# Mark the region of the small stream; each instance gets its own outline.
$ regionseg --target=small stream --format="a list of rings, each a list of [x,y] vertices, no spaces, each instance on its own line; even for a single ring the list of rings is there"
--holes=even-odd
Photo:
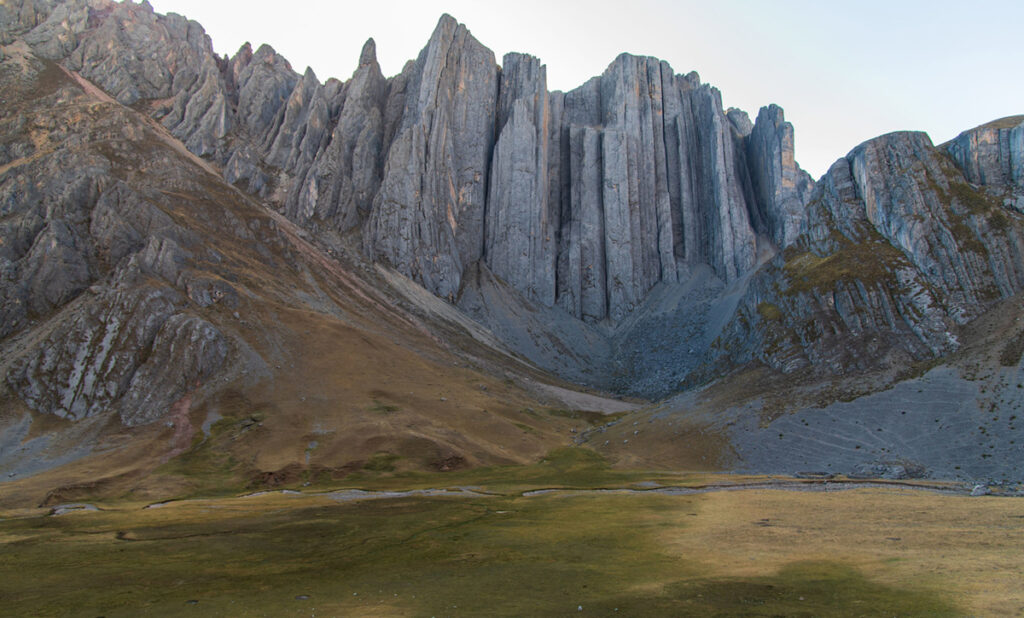
[[[641,488],[607,488],[585,489],[551,488],[531,490],[520,493],[517,497],[530,498],[544,496],[574,497],[589,495],[656,495],[681,496],[723,492],[771,490],[809,492],[835,492],[859,489],[882,489],[910,491],[921,491],[945,495],[958,496],[1024,497],[1024,491],[1004,491],[997,493],[978,492],[984,486],[843,480],[802,481],[796,480],[771,480],[746,483],[724,483],[692,487],[674,486],[662,486],[646,481]],[[244,495],[239,498],[250,498],[276,494],[295,497],[325,497],[341,503],[415,497],[471,498],[512,497],[517,495],[485,491],[478,487],[454,487],[391,491],[380,491],[357,489],[346,489],[323,493],[307,493],[291,490],[262,491]],[[99,510],[94,505],[82,503],[58,505],[51,510],[51,515],[62,515],[67,513]],[[143,508],[152,509],[188,501],[156,502]]]
[[[978,493],[978,486],[849,480],[800,481],[796,480],[771,480],[746,483],[724,483],[692,487],[674,486],[661,486],[650,482],[639,488],[602,488],[590,489],[546,488],[522,492],[519,497],[557,496],[574,497],[594,494],[609,495],[657,495],[680,496],[722,492],[769,490],[811,492],[834,492],[858,489],[894,489],[914,491],[923,491],[940,494],[965,496],[989,495],[997,497],[1024,497],[1023,492]],[[286,490],[277,493],[311,496],[324,496],[339,502],[417,497],[477,498],[494,497],[514,497],[514,495],[485,491],[478,487],[455,487],[392,491],[380,491],[356,489],[346,489],[320,494],[307,494]],[[266,495],[274,492],[259,492],[248,496]]]

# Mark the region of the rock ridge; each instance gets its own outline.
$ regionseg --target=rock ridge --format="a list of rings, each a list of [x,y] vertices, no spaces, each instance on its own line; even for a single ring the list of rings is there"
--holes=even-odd
[[[499,68],[492,54],[452,17],[444,14],[419,58],[391,79],[381,75],[372,38],[364,47],[351,80],[319,82],[311,70],[299,75],[272,47],[244,45],[232,58],[217,57],[200,25],[177,15],[157,15],[149,5],[97,0],[18,0],[7,9],[3,39],[23,38],[35,52],[79,72],[124,105],[141,106],[195,153],[222,167],[224,179],[262,197],[302,226],[345,232],[359,230],[366,255],[393,267],[450,302],[458,298],[463,274],[478,260],[531,301],[563,308],[579,319],[618,322],[640,305],[655,283],[684,281],[694,267],[708,263],[723,280],[731,281],[753,268],[761,243],[783,249],[799,227],[807,180],[793,160],[792,128],[777,107],[747,130],[739,129],[722,108],[720,95],[693,73],[682,77],[660,60],[621,54],[600,77],[568,93],[547,91],[544,65],[530,55],[508,54]]]

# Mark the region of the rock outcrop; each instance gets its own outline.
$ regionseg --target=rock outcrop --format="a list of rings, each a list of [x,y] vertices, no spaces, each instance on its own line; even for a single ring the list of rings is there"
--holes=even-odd
[[[788,247],[802,231],[808,199],[814,183],[810,175],[799,168],[794,159],[794,135],[791,123],[785,122],[782,109],[775,104],[761,109],[747,139],[748,161],[757,203],[767,209],[761,213],[765,230],[779,247]]]
[[[532,302],[564,308],[579,319],[618,322],[641,304],[655,283],[686,280],[691,269],[705,263],[730,282],[754,267],[759,234],[781,248],[794,238],[806,198],[808,178],[794,163],[792,130],[776,106],[764,112],[754,127],[741,112],[725,113],[716,90],[700,83],[696,75],[677,76],[665,62],[623,54],[599,77],[569,93],[549,92],[540,60],[521,54],[508,54],[499,70],[492,53],[449,16],[443,16],[421,56],[390,80],[381,75],[371,39],[351,80],[320,83],[311,70],[300,76],[270,46],[244,47],[231,59],[217,58],[200,26],[177,15],[159,16],[147,5],[78,0],[62,4],[20,2],[8,10],[17,14],[4,37],[22,36],[34,50],[81,73],[123,104],[142,105],[193,152],[223,166],[224,178],[274,204],[295,221],[313,229],[360,230],[366,254],[401,271],[444,299],[456,300],[464,273],[479,260]]]
[[[890,134],[864,143],[836,162],[814,188],[806,214],[805,232],[785,251],[755,275],[736,316],[711,353],[710,373],[756,360],[786,372],[812,367],[816,371],[830,373],[933,358],[958,348],[957,328],[981,314],[993,302],[1024,289],[1024,234],[1016,214],[1006,208],[1002,198],[1006,181],[994,185],[995,192],[970,184],[971,166],[961,169],[923,133],[904,132]]]
[[[146,2],[16,0],[0,7],[0,36],[5,58],[37,67],[36,83],[76,85],[95,105],[74,107],[90,119],[113,110],[143,114],[149,123],[93,124],[94,136],[66,132],[64,146],[111,140],[108,145],[75,151],[33,138],[24,115],[3,115],[5,133],[20,136],[0,143],[3,279],[2,338],[74,302],[99,281],[131,262],[201,308],[245,298],[233,285],[194,266],[205,254],[186,229],[123,171],[135,153],[110,143],[174,144],[197,165],[269,205],[319,239],[329,238],[403,274],[449,302],[459,303],[470,279],[486,272],[487,295],[500,288],[519,297],[510,307],[538,306],[542,315],[575,320],[563,333],[587,331],[608,341],[663,342],[665,364],[650,392],[666,393],[687,375],[710,377],[754,361],[789,372],[814,365],[824,371],[866,368],[891,361],[935,357],[957,348],[956,329],[1024,285],[1024,252],[1018,214],[1024,211],[1024,125],[1019,117],[989,123],[936,149],[923,133],[898,133],[865,143],[837,162],[817,184],[795,163],[793,129],[778,106],[763,107],[753,123],[742,110],[724,110],[718,90],[654,58],[620,55],[603,74],[568,92],[549,91],[542,61],[526,54],[507,54],[499,67],[493,54],[450,16],[442,16],[425,49],[396,76],[384,78],[370,39],[350,80],[321,82],[310,69],[300,75],[272,47],[244,45],[232,58],[216,56],[201,26],[178,15],[157,15]],[[210,343],[198,374],[210,373],[225,341],[185,314],[175,332]],[[654,384],[623,367],[651,365],[604,358],[592,365],[621,373],[609,384]],[[232,219],[233,230],[267,260],[285,255],[260,243],[257,233]],[[706,329],[682,315],[688,307],[714,324]],[[69,127],[80,119],[54,115],[44,121]],[[181,341],[184,335],[160,337],[146,330],[146,341]],[[677,325],[659,330],[657,316],[667,315]],[[31,371],[11,381],[25,392]],[[462,299],[483,316],[480,300]],[[74,87],[49,91],[66,99]],[[45,173],[60,182],[33,183]],[[282,242],[276,229],[265,242]],[[690,371],[703,354],[704,369]]]
[[[220,369],[228,355],[228,344],[224,336],[212,325],[198,317],[176,312],[175,306],[182,298],[167,288],[152,289],[123,285],[120,289],[107,291],[102,297],[70,310],[64,320],[34,352],[16,361],[7,376],[8,385],[33,409],[76,421],[115,409],[124,424],[130,426],[152,422],[167,413],[174,402],[197,388]]]
[[[343,86],[344,104],[322,155],[313,159],[309,170],[289,201],[286,212],[289,217],[305,225],[321,224],[342,231],[350,230],[366,219],[381,181],[384,129],[384,112],[388,87],[377,62],[374,41],[370,38],[363,47],[358,68],[350,81]]]
[[[492,160],[486,222],[485,257],[492,271],[528,297],[551,307],[555,302],[555,271],[557,242],[559,230],[559,204],[550,204],[549,163],[551,159],[551,108],[546,83],[546,69],[537,58],[521,54],[507,54],[503,59],[497,111],[496,132],[497,138]],[[555,159],[559,155],[556,142]]]
[[[507,55],[503,72],[488,216],[487,264],[529,298],[548,306],[556,303],[580,319],[618,322],[641,304],[656,283],[685,281],[694,267],[709,263],[723,280],[731,281],[753,268],[758,251],[755,213],[794,211],[787,221],[798,227],[807,182],[793,162],[792,138],[778,137],[764,156],[775,160],[758,164],[765,183],[777,183],[779,191],[763,191],[764,203],[757,202],[749,181],[748,158],[763,155],[756,147],[748,147],[750,130],[740,131],[723,110],[718,91],[700,83],[696,75],[677,76],[665,62],[623,54],[599,77],[568,93],[547,93],[543,86],[543,68],[535,58]],[[764,129],[757,134],[762,141],[769,140]]]
[[[197,232],[160,202],[181,191],[200,194],[205,170],[183,161],[163,129],[110,99],[83,78],[21,49],[9,49],[0,78],[7,102],[0,123],[6,146],[0,167],[0,343],[5,386],[32,409],[74,420],[115,413],[125,425],[141,425],[162,418],[176,401],[208,384],[246,344],[232,340],[196,310],[231,297],[235,291],[225,282],[203,286],[213,276],[197,274],[198,263],[212,254]],[[159,181],[149,176],[153,168],[161,169]]]
[[[498,80],[494,54],[473,38],[466,28],[447,15],[441,19],[428,44],[415,63],[406,68],[403,109],[384,164],[383,175],[364,233],[365,249],[373,259],[388,264],[443,298],[454,300],[459,291],[463,270],[483,256],[487,179],[493,139]]]
[[[1013,185],[1024,188],[1024,116],[1014,116],[995,121],[962,133],[952,141],[944,145],[946,150],[954,159],[968,181],[975,184],[1000,186]]]

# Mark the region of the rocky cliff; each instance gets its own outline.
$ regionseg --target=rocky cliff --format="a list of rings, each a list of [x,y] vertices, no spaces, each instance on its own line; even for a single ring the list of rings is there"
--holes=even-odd
[[[78,113],[143,114],[161,136],[179,144],[203,169],[273,208],[317,239],[358,251],[363,258],[398,272],[480,320],[516,351],[563,376],[642,395],[661,395],[756,362],[784,371],[836,372],[941,356],[958,347],[957,329],[1021,288],[1024,275],[1019,215],[1024,175],[1024,126],[1017,117],[979,127],[938,148],[922,133],[895,133],[860,145],[816,183],[794,161],[794,130],[777,106],[762,107],[753,123],[743,111],[723,109],[719,91],[657,59],[622,54],[600,75],[570,92],[549,91],[540,59],[511,53],[500,61],[453,18],[443,15],[422,53],[390,79],[381,73],[372,39],[365,44],[351,79],[321,82],[311,70],[300,75],[269,46],[244,46],[231,58],[217,56],[201,26],[180,16],[155,14],[147,2],[20,0],[0,5],[0,39],[6,64],[36,71],[25,83],[72,79],[106,107],[77,105]],[[121,159],[93,156],[66,160],[66,149],[40,144],[24,115],[8,113],[3,150],[5,295],[2,337],[17,337],[38,317],[72,304],[123,261],[204,299],[227,293],[220,283],[187,284],[178,269],[202,253],[188,229],[154,210],[135,206],[140,191],[94,181],[118,173]],[[139,306],[170,321],[129,326],[147,346],[188,340],[196,377],[211,374],[230,354],[227,339],[186,315],[172,320],[177,296],[135,294],[109,297],[125,328]],[[16,362],[7,381],[35,409],[86,410],[64,395],[44,394],[48,371],[77,376],[85,370],[72,357]],[[128,395],[133,369],[98,387],[112,403]],[[46,335],[56,341],[108,341],[101,327],[74,335],[64,327]],[[113,320],[85,312],[78,329]],[[54,131],[54,140],[87,139]],[[115,137],[145,141],[150,133]],[[48,118],[56,127],[75,120]]]
[[[166,209],[171,191],[197,197],[204,191],[201,168],[183,169],[174,164],[173,140],[158,125],[148,126],[133,118],[130,111],[65,68],[31,55],[26,46],[6,46],[1,79],[7,101],[0,122],[4,137],[4,158],[0,170],[0,248],[3,354],[7,386],[32,409],[79,421],[114,409],[126,425],[149,423],[223,370],[229,357],[243,359],[245,345],[229,345],[229,338],[195,310],[220,303],[226,307],[237,306],[239,296],[231,284],[197,266],[220,258],[216,249],[202,241],[193,222]],[[198,170],[200,181],[187,179]]]
[[[692,73],[684,78],[656,59],[622,55],[601,76],[568,93],[547,91],[544,66],[534,57],[510,53],[499,68],[492,54],[451,17],[443,16],[423,52],[398,75],[385,80],[377,64],[372,40],[367,42],[351,80],[319,82],[311,70],[300,76],[270,47],[244,47],[231,59],[217,57],[199,25],[175,15],[157,16],[149,6],[84,0],[59,2],[18,2],[5,9],[5,40],[21,36],[40,56],[57,61],[99,86],[119,102],[146,110],[192,151],[221,167],[225,179],[266,199],[302,225],[345,232],[358,228],[367,255],[402,272],[439,296],[455,301],[465,272],[479,260],[530,300],[548,307],[558,305],[579,319],[618,322],[639,306],[656,283],[685,281],[693,267],[707,263],[727,282],[752,269],[760,243],[784,247],[799,228],[809,180],[793,161],[793,131],[776,106],[762,112],[753,126],[742,112],[725,113],[718,93]]]
[[[787,372],[805,368],[832,373],[937,357],[958,348],[957,331],[997,301],[1021,291],[1024,281],[1024,232],[1017,210],[1024,188],[1012,170],[1024,150],[1011,144],[1024,119],[1019,117],[1001,122],[1014,128],[981,127],[965,132],[948,144],[935,148],[926,134],[907,132],[890,134],[862,144],[834,164],[815,187],[806,210],[805,229],[792,245],[755,274],[736,316],[711,353],[711,375],[728,367],[756,360]]]

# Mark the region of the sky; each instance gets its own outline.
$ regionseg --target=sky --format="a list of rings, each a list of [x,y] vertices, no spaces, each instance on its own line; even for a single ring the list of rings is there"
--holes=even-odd
[[[231,55],[245,42],[270,44],[301,73],[310,65],[322,82],[330,77],[348,79],[355,70],[362,45],[369,36],[376,40],[378,59],[386,76],[395,74],[424,47],[441,14],[447,12],[469,28],[472,34],[494,52],[498,63],[510,51],[534,54],[546,65],[550,90],[570,90],[603,71],[620,52],[655,56],[670,63],[677,73],[699,72],[702,81],[720,89],[724,106],[744,109],[754,120],[761,105],[779,104],[795,129],[796,160],[817,179],[837,159],[867,139],[896,130],[925,130],[938,145],[962,131],[997,118],[1024,113],[1024,1],[862,0],[841,3],[829,0],[629,0],[625,1],[527,0],[505,3],[458,0],[386,0],[353,2],[333,0],[246,0],[149,0],[159,13],[175,12],[200,22],[211,37],[216,53]]]

